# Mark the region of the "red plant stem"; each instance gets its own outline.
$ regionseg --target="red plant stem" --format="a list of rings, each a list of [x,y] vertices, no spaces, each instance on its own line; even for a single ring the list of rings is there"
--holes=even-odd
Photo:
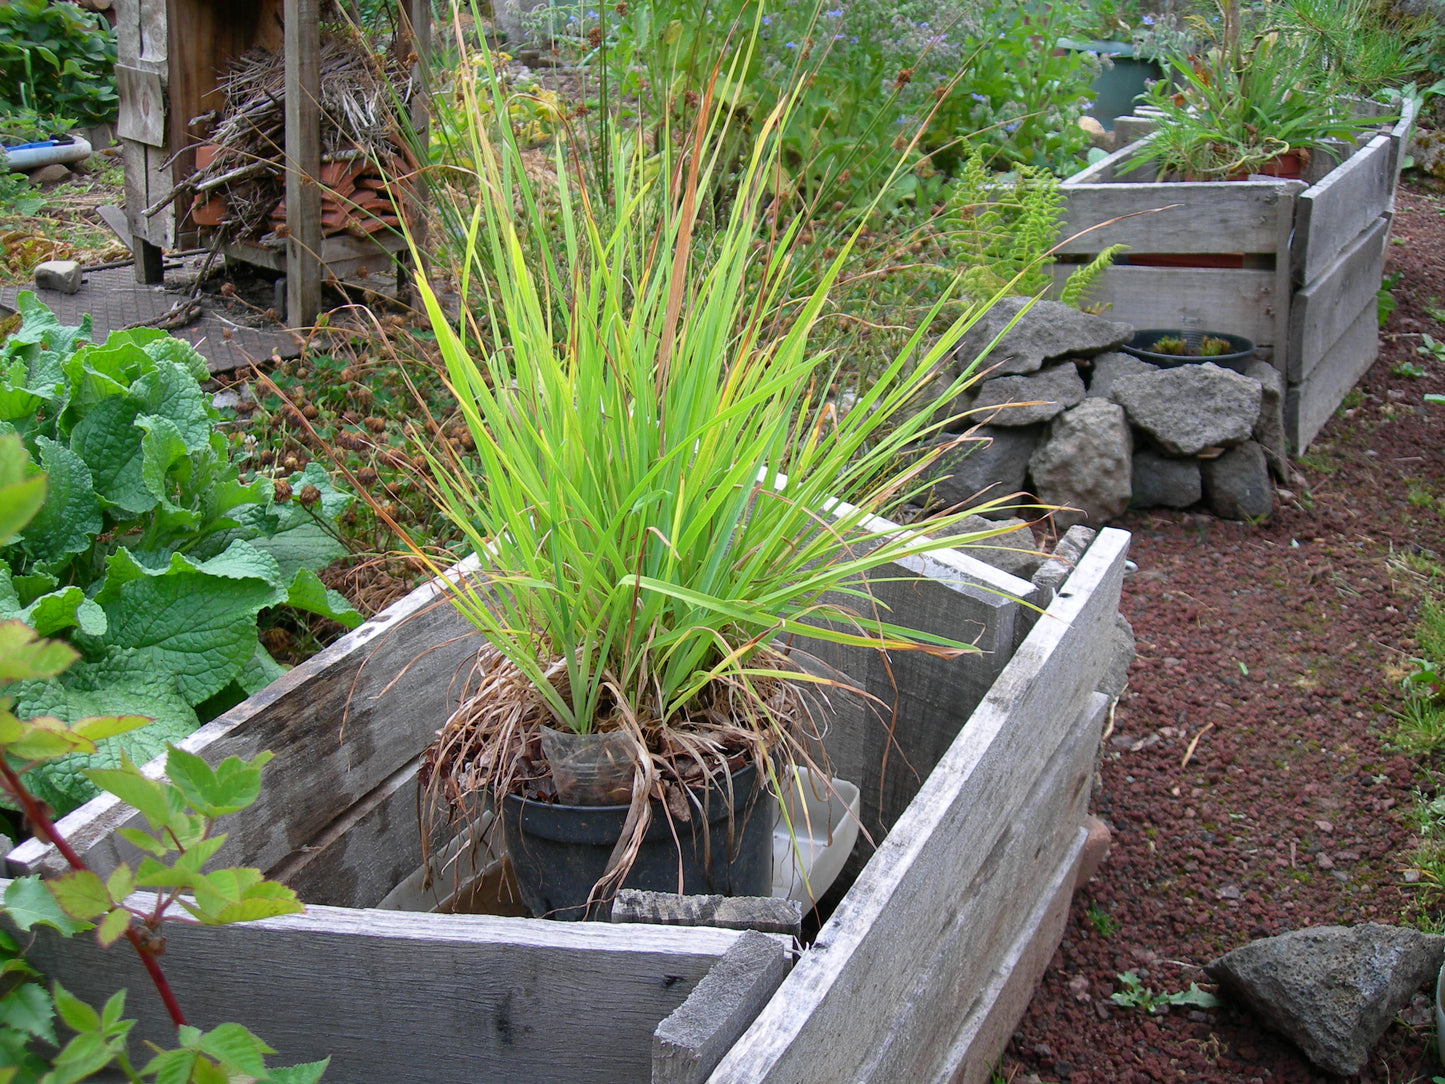
[[[0,777],[7,792],[18,802],[40,838],[54,845],[75,872],[89,872],[88,867],[55,826],[42,806],[25,787],[17,774],[0,753]],[[178,1028],[187,1024],[184,1015],[156,958],[157,952],[148,946],[134,926],[128,926],[125,933],[149,975],[174,1025]]]

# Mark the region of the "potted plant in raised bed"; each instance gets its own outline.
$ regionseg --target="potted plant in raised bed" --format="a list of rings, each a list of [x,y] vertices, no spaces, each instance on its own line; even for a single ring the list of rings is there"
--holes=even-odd
[[[577,147],[558,145],[554,183],[537,183],[509,129],[484,128],[486,112],[471,106],[479,176],[462,281],[480,283],[478,308],[458,332],[423,276],[418,282],[476,458],[429,450],[439,504],[482,557],[480,573],[455,579],[448,596],[486,637],[462,703],[423,759],[423,784],[458,808],[497,807],[522,900],[534,913],[573,918],[595,915],[620,884],[672,891],[766,894],[770,885],[772,802],[783,766],[817,757],[815,710],[846,679],[805,673],[787,643],[796,634],[834,643],[958,653],[968,644],[893,626],[871,601],[867,572],[897,559],[969,540],[908,534],[879,519],[914,493],[924,463],[904,455],[945,424],[917,407],[937,368],[973,320],[962,316],[928,346],[924,338],[943,301],[847,411],[826,397],[837,371],[811,338],[857,234],[847,239],[795,307],[785,306],[800,225],[765,224],[781,162],[779,136],[790,101],[762,119],[739,161],[725,162],[716,152],[738,136],[739,118],[705,95],[678,150],[665,133],[655,157],[642,130],[613,136],[608,195],[588,187]],[[590,840],[559,867],[555,837],[571,833]],[[960,377],[938,401],[950,403],[968,377]]]
[[[1154,168],[1160,179],[1203,180],[1241,179],[1253,174],[1297,178],[1303,175],[1314,152],[1380,123],[1378,119],[1354,115],[1342,76],[1330,68],[1318,40],[1289,25],[1263,25],[1244,36],[1234,4],[1225,6],[1222,30],[1212,47],[1199,54],[1169,56],[1169,78],[1153,84],[1147,100],[1160,119],[1153,136],[1140,148],[1134,162]]]

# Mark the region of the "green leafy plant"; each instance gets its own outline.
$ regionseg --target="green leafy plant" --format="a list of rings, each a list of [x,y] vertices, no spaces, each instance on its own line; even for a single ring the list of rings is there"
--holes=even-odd
[[[1174,336],[1162,336],[1151,343],[1150,350],[1156,353],[1172,355],[1186,355],[1188,351],[1188,345],[1182,337]]]
[[[511,791],[536,761],[540,729],[616,735],[631,764],[629,839],[646,830],[654,792],[686,804],[688,780],[715,777],[729,758],[774,777],[773,749],[803,759],[800,695],[780,679],[806,680],[775,643],[796,633],[842,644],[961,653],[970,645],[893,625],[870,605],[867,574],[891,561],[972,540],[900,531],[877,520],[916,494],[929,458],[914,451],[948,422],[923,406],[926,389],[951,403],[974,369],[933,388],[941,366],[980,310],[965,313],[935,337],[931,325],[948,294],[846,411],[827,397],[838,370],[811,340],[858,233],[843,243],[806,296],[789,296],[789,267],[802,223],[766,225],[772,181],[783,166],[790,97],[756,126],[723,223],[707,230],[700,202],[713,186],[736,115],[703,96],[692,132],[660,138],[660,162],[645,130],[613,134],[611,201],[585,186],[586,171],[563,144],[554,154],[555,190],[539,191],[510,127],[476,128],[480,177],[462,282],[475,275],[482,303],[460,330],[452,325],[425,276],[418,281],[476,457],[450,457],[427,447],[440,505],[482,558],[482,572],[458,580],[448,596],[488,639],[470,696],[428,753],[427,772],[447,794]],[[550,237],[541,219],[556,216],[561,236],[527,259],[518,218],[536,240]],[[626,838],[603,879],[625,871]]]
[[[233,757],[213,769],[197,756],[171,748],[164,781],[148,778],[123,757],[120,768],[92,773],[92,782],[137,805],[152,830],[120,829],[146,856],[135,869],[121,864],[103,879],[89,868],[57,828],[49,810],[25,787],[25,774],[65,756],[96,751],[98,743],[148,723],[138,716],[92,716],[69,723],[50,717],[22,719],[13,713],[16,683],[53,678],[77,660],[77,653],[65,644],[41,639],[21,621],[0,623],[0,791],[23,810],[38,837],[54,845],[71,867],[68,875],[47,881],[28,875],[5,884],[0,912],[15,932],[27,935],[43,925],[66,937],[93,928],[102,947],[125,938],[138,955],[178,1031],[179,1050],[161,1051],[137,1071],[129,1060],[125,1041],[133,1022],[123,1018],[125,991],[117,991],[99,1013],[55,982],[48,989],[9,930],[0,927],[0,1082],[9,1083],[80,1081],[113,1064],[131,1081],[208,1084],[244,1076],[277,1084],[304,1084],[320,1078],[325,1062],[268,1073],[263,1058],[274,1051],[241,1026],[226,1023],[206,1033],[188,1025],[158,961],[164,942],[158,935],[164,921],[222,924],[301,911],[293,891],[263,879],[257,869],[204,870],[226,836],[212,832],[215,818],[248,806],[259,794],[260,771],[270,754],[245,762]],[[0,543],[15,536],[43,507],[47,479],[28,470],[28,456],[18,436],[0,435]],[[57,1016],[76,1034],[61,1046],[54,1022]],[[154,889],[152,901],[137,899],[135,889]],[[44,1057],[36,1044],[56,1051]]]
[[[67,3],[51,3],[47,0],[10,0],[0,8],[0,113],[28,113],[44,117],[64,116],[84,125],[114,120],[117,102],[114,79],[116,49],[114,33],[101,15]]]
[[[1205,357],[1217,357],[1231,352],[1232,348],[1228,341],[1214,336],[1205,335],[1201,338],[1198,349],[1198,356]]]
[[[1445,362],[1445,341],[1436,339],[1428,333],[1423,333],[1421,337],[1421,343],[1416,346],[1416,353],[1438,362]]]
[[[1389,317],[1395,310],[1397,306],[1397,300],[1394,295],[1394,289],[1399,283],[1403,276],[1403,271],[1396,271],[1383,276],[1380,288],[1377,292],[1377,310],[1378,326],[1383,328]]]
[[[1391,371],[1393,375],[1415,379],[1422,378],[1427,375],[1426,370],[1419,365],[1409,361],[1402,361],[1391,367]]]
[[[46,765],[30,783],[54,809],[68,810],[96,793],[81,769],[114,766],[123,751],[141,763],[279,675],[281,668],[257,641],[257,617],[268,608],[286,606],[353,626],[362,619],[341,596],[323,586],[315,571],[343,552],[334,523],[349,503],[315,463],[284,481],[239,479],[218,416],[198,384],[208,374],[192,347],[153,328],[115,333],[102,345],[88,344],[89,324],[64,328],[34,296],[23,292],[17,302],[25,322],[0,348],[0,430],[17,433],[49,480],[49,497],[35,518],[0,554],[0,618],[20,618],[42,635],[63,635],[83,656],[60,680],[25,681],[14,692],[21,711],[73,720],[95,712],[97,705],[153,717],[155,724],[103,744],[95,754]]]
[[[1189,1005],[1200,1008],[1214,1008],[1220,1004],[1219,999],[1206,991],[1201,990],[1196,983],[1191,983],[1188,990],[1169,993],[1157,993],[1143,984],[1136,972],[1128,971],[1117,976],[1123,988],[1110,995],[1110,1000],[1117,1005],[1141,1010],[1152,1015],[1167,1011],[1169,1007]]]
[[[1120,927],[1120,921],[1099,905],[1091,905],[1087,913],[1087,917],[1089,924],[1096,934],[1102,937],[1112,936]]]
[[[1228,179],[1269,170],[1285,153],[1308,153],[1328,145],[1330,140],[1347,140],[1381,120],[1354,116],[1345,98],[1343,77],[1326,67],[1320,41],[1292,26],[1267,23],[1244,35],[1236,5],[1232,4],[1211,48],[1193,55],[1169,57],[1170,76],[1153,85],[1147,102],[1161,114],[1157,130],[1141,144],[1134,161],[1155,168],[1160,175],[1196,180]]]
[[[1440,323],[1445,324],[1445,308],[1440,305],[1437,299],[1432,298],[1422,306],[1425,313],[1433,320]],[[1396,272],[1397,276],[1402,273]]]

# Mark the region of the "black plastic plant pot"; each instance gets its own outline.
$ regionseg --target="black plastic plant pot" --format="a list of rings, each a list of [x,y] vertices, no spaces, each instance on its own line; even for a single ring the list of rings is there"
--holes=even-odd
[[[1132,339],[1122,347],[1127,354],[1161,367],[1176,367],[1181,365],[1209,362],[1242,372],[1254,355],[1255,343],[1244,337],[1221,332],[1169,329],[1146,329],[1136,331]],[[1226,352],[1210,355],[1200,355],[1200,343],[1207,338],[1221,340],[1228,344]],[[1184,354],[1160,352],[1153,347],[1163,339],[1178,339],[1184,342],[1185,350]]]
[[[755,767],[750,763],[732,774],[732,802],[725,790],[717,786],[707,792],[706,817],[699,816],[695,804],[691,821],[670,820],[663,805],[653,801],[651,823],[623,887],[676,893],[681,866],[683,894],[768,895],[772,887],[772,833],[775,803],[762,787]],[[535,916],[566,920],[605,919],[610,909],[605,902],[588,906],[589,895],[604,872],[627,817],[628,806],[577,806],[538,802],[508,793],[501,804],[504,834],[522,904]]]

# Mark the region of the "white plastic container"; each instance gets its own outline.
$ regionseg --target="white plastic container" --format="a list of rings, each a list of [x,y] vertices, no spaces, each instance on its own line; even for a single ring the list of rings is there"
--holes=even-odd
[[[853,784],[840,779],[824,780],[805,767],[794,770],[794,785],[786,808],[780,803],[774,830],[774,856],[773,895],[798,901],[807,905],[820,898],[837,877],[852,850],[858,834],[860,802],[859,789]]]

